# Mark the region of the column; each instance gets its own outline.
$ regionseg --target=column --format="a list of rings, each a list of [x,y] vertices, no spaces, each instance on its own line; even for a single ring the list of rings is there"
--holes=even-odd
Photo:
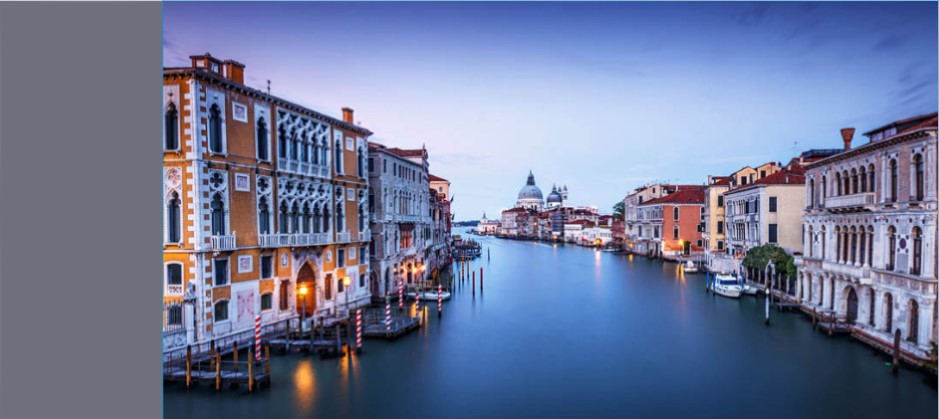
[[[875,293],[874,316],[874,326],[875,330],[882,330],[884,325],[883,314],[883,298],[884,296],[882,291],[874,289],[871,290]]]
[[[919,308],[919,312],[917,338],[917,345],[923,348],[928,348],[933,324],[933,305],[932,301],[927,302],[921,301],[917,301]]]

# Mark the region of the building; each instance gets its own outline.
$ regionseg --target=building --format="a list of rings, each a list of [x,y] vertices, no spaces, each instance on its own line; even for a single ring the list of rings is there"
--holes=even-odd
[[[525,186],[520,191],[518,195],[515,207],[529,209],[537,211],[541,211],[544,206],[544,199],[540,188],[536,186],[533,174],[530,172]]]
[[[800,164],[795,162],[786,168],[754,181],[734,188],[724,193],[724,199],[727,234],[726,239],[728,256],[738,262],[742,260],[749,249],[767,244],[774,244],[784,249],[789,254],[800,252],[802,246],[801,219],[804,202],[805,177],[804,170]]]
[[[483,215],[479,222],[477,226],[477,230],[479,233],[488,235],[493,234],[499,234],[500,222],[497,220],[489,220],[484,212]]]
[[[425,259],[430,279],[437,280],[442,271],[448,267],[450,262],[451,223],[450,208],[450,202],[445,195],[446,191],[442,192],[438,189],[431,187],[429,197],[429,202],[431,222],[430,229],[430,244],[425,247]],[[442,179],[430,174],[430,178]],[[447,182],[447,192],[449,188],[449,182]]]
[[[904,356],[919,361],[930,357],[930,349],[936,344],[937,224],[937,116],[936,112],[890,123],[866,132],[868,143],[852,149],[853,129],[842,129],[843,150],[839,153],[806,165],[807,186],[804,199],[807,204],[803,218],[804,242],[802,254],[796,261],[799,268],[797,296],[807,308],[829,313],[852,324],[854,336],[871,344],[892,346],[894,332],[900,331]]]
[[[367,227],[364,223],[367,180],[363,165],[367,156],[367,140],[372,132],[353,123],[353,110],[344,108],[340,120],[244,85],[244,65],[232,60],[222,61],[208,54],[191,56],[191,66],[163,69],[163,168],[164,354],[213,339],[253,336],[256,316],[264,326],[300,317],[301,313],[314,320],[328,316],[345,316],[348,309],[368,302],[369,291],[363,280],[370,269],[366,252]]]
[[[704,222],[702,236],[704,242],[705,256],[708,270],[716,272],[728,272],[732,270],[731,263],[721,264],[720,261],[728,260],[726,246],[725,225],[726,221],[725,216],[724,194],[730,187],[731,176],[708,176],[708,180],[704,194]]]
[[[436,191],[438,195],[444,199],[449,200],[453,198],[450,194],[450,182],[446,179],[430,174],[429,177],[430,183],[430,187]]]
[[[671,259],[703,258],[703,240],[701,236],[701,228],[704,200],[704,186],[694,185],[674,185],[666,195],[638,204],[637,247],[645,254],[652,257],[660,257]]]
[[[637,188],[630,194],[624,198],[624,240],[625,250],[633,253],[642,254],[648,254],[646,247],[648,240],[652,235],[652,231],[647,228],[643,235],[640,227],[643,223],[639,209],[639,205],[650,200],[666,195],[674,186],[656,182]]]
[[[399,284],[408,287],[422,285],[429,274],[427,262],[433,247],[430,180],[428,168],[428,155],[426,149],[401,149],[370,142],[368,146],[370,158],[369,173],[369,197],[373,211],[370,218],[372,240],[373,292],[376,297],[382,297],[395,293]]]

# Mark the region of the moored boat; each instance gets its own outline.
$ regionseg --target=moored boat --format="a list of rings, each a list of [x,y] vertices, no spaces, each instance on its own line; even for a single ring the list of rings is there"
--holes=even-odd
[[[739,298],[743,291],[743,287],[735,276],[727,274],[718,274],[712,279],[711,288],[715,293],[731,298]]]
[[[698,269],[694,262],[689,260],[685,264],[683,269],[684,273],[697,273]]]

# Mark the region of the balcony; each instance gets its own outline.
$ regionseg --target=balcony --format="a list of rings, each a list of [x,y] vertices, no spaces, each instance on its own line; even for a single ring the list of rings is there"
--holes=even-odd
[[[165,296],[184,296],[184,286],[181,284],[166,284]]]
[[[872,283],[870,266],[858,266],[848,263],[839,263],[826,260],[822,262],[822,270],[828,273],[845,276],[857,281],[863,285],[868,285]]]
[[[278,168],[282,171],[302,175],[324,177],[329,177],[329,167],[325,165],[321,165],[313,163],[304,162],[280,158],[278,161]]]
[[[275,234],[260,234],[259,237],[259,246],[263,248],[273,248],[279,246],[279,235]]]
[[[210,240],[209,249],[213,251],[230,251],[236,249],[236,237],[233,233],[232,235],[218,235],[210,236]]]
[[[297,233],[293,234],[279,234],[259,235],[259,241],[260,247],[267,248],[293,246],[324,245],[329,243],[329,233]]]
[[[336,234],[336,239],[337,243],[349,243],[351,238],[351,236],[349,232],[342,232]]]
[[[873,209],[875,202],[875,194],[871,192],[848,195],[826,197],[824,201],[824,207],[829,210],[838,211],[853,211],[866,209],[870,210]]]

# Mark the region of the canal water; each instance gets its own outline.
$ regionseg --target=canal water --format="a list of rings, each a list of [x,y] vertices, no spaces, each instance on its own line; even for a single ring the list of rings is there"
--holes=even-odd
[[[170,418],[432,418],[707,417],[866,418],[936,418],[938,402],[935,381],[907,368],[893,376],[887,358],[846,337],[830,337],[813,329],[801,314],[773,312],[769,328],[763,323],[763,301],[752,297],[733,300],[705,293],[703,274],[681,275],[676,264],[602,252],[575,246],[481,238],[483,257],[471,263],[474,270],[484,269],[485,289],[473,295],[470,285],[457,286],[440,319],[436,315],[436,302],[430,305],[425,327],[393,342],[365,340],[363,354],[331,361],[297,354],[272,358],[272,388],[253,393],[225,389],[219,393],[204,387],[186,391],[179,383],[164,386],[164,416]]]

